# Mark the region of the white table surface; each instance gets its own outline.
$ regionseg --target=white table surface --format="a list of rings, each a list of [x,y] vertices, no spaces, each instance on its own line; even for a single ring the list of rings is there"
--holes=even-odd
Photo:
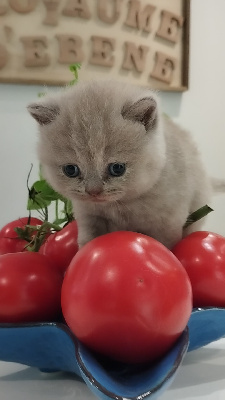
[[[42,373],[39,370],[12,363],[0,362],[0,400],[56,400],[60,399],[69,400],[96,400],[96,398],[90,391],[82,380],[73,375],[59,372],[50,374]],[[188,353],[171,387],[159,397],[159,400],[201,400],[225,400],[225,338],[198,350]]]

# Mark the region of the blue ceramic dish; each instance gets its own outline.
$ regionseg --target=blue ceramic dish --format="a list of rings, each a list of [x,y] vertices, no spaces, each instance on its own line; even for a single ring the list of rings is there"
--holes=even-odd
[[[152,400],[156,399],[172,382],[187,351],[194,350],[220,338],[225,335],[225,309],[209,308],[193,310],[188,326],[171,350],[160,360],[154,364],[144,365],[130,365],[107,361],[96,356],[78,341],[67,326],[61,323],[45,323],[13,325],[9,324],[0,324],[0,360],[19,363],[29,366],[38,368],[43,371],[49,372],[61,370],[71,372],[82,377],[94,394],[104,400],[113,399],[121,400],[126,399],[139,400],[148,397]]]
[[[189,333],[189,339],[190,341],[188,351],[196,350],[197,349],[217,340],[218,340],[225,336],[225,308],[207,307],[209,308],[201,308],[193,309],[191,316],[188,323]]]
[[[44,323],[42,324],[25,324],[17,326],[9,324],[0,324],[0,360],[15,362],[38,368],[43,371],[50,372],[62,370],[74,373],[82,377],[93,393],[102,399],[115,399],[119,400],[126,399],[139,400],[143,397],[150,397],[154,399],[167,388],[172,381],[188,349],[188,329],[185,330],[175,345],[163,359],[152,365],[136,366],[113,362],[108,362],[97,357],[77,340],[66,325],[58,323]]]

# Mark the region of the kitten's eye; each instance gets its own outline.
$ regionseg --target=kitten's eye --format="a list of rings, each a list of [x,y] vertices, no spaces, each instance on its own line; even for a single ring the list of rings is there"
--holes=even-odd
[[[80,170],[78,166],[73,164],[66,164],[68,165],[64,165],[62,168],[65,175],[70,178],[74,178],[80,175]]]
[[[111,175],[115,177],[117,177],[121,176],[125,173],[126,167],[124,163],[112,163],[108,165],[108,170],[110,174]]]

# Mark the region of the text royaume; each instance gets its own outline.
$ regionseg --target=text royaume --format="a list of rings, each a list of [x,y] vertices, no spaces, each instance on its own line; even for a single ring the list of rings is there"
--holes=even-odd
[[[120,68],[127,70],[133,70],[139,73],[143,72],[148,67],[146,62],[147,56],[151,51],[151,47],[141,43],[140,37],[140,44],[135,43],[131,40],[118,43],[116,39],[107,35],[91,35],[89,39],[89,45],[83,40],[82,35],[76,31],[76,25],[74,25],[74,32],[62,33],[58,33],[52,36],[57,43],[58,51],[57,62],[61,64],[68,64],[76,62],[82,63],[85,59],[91,64],[107,68],[112,67],[116,61],[118,45],[123,47],[123,59],[120,60]],[[170,12],[166,10],[161,10],[159,26],[155,32],[152,32],[152,21],[157,8],[149,3],[143,6],[138,0],[132,0],[127,3],[126,17],[120,26],[122,30],[139,31],[146,35],[153,33],[156,38],[166,41],[170,44],[174,44],[178,41],[183,22],[183,17]],[[74,18],[74,20],[80,19],[88,21],[95,17],[92,13],[87,0],[69,0],[65,2],[63,8],[58,12],[61,4],[60,0],[43,0],[43,5],[45,9],[45,16],[41,23],[45,25],[56,26],[60,24],[60,18]],[[26,68],[39,67],[44,67],[51,64],[51,50],[49,42],[49,37],[45,35],[30,35],[18,37],[23,46],[23,63]],[[153,69],[149,72],[150,76],[163,82],[170,83],[172,79],[173,71],[176,67],[177,61],[174,57],[161,51],[155,51],[153,55],[155,62]],[[96,0],[96,8],[95,13],[99,21],[107,25],[112,25],[120,20],[123,0]],[[12,10],[14,13],[30,15],[34,11],[37,6],[37,0],[28,0],[24,2],[17,0],[9,0],[7,5],[0,6],[0,18]],[[6,68],[10,58],[10,53],[6,44],[0,42],[0,69]],[[12,27],[4,26],[6,36],[7,38],[7,31],[15,29]]]

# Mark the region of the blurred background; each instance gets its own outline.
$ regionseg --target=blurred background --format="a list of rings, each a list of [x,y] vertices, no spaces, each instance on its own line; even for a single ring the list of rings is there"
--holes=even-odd
[[[224,19],[225,11],[225,0],[191,0],[190,51],[190,75],[189,90],[183,93],[167,92],[160,92],[163,111],[184,128],[190,131],[198,144],[206,169],[211,176],[225,179],[225,23]],[[27,104],[37,98],[37,94],[43,90],[43,86],[14,84],[0,84],[0,228],[9,221],[27,215],[26,207],[27,195],[26,180],[32,163],[34,165],[29,184],[32,184],[38,176],[38,162],[36,155],[37,126],[26,110]],[[209,205],[213,208],[214,212],[210,214],[203,228],[225,235],[225,193],[214,197]]]

